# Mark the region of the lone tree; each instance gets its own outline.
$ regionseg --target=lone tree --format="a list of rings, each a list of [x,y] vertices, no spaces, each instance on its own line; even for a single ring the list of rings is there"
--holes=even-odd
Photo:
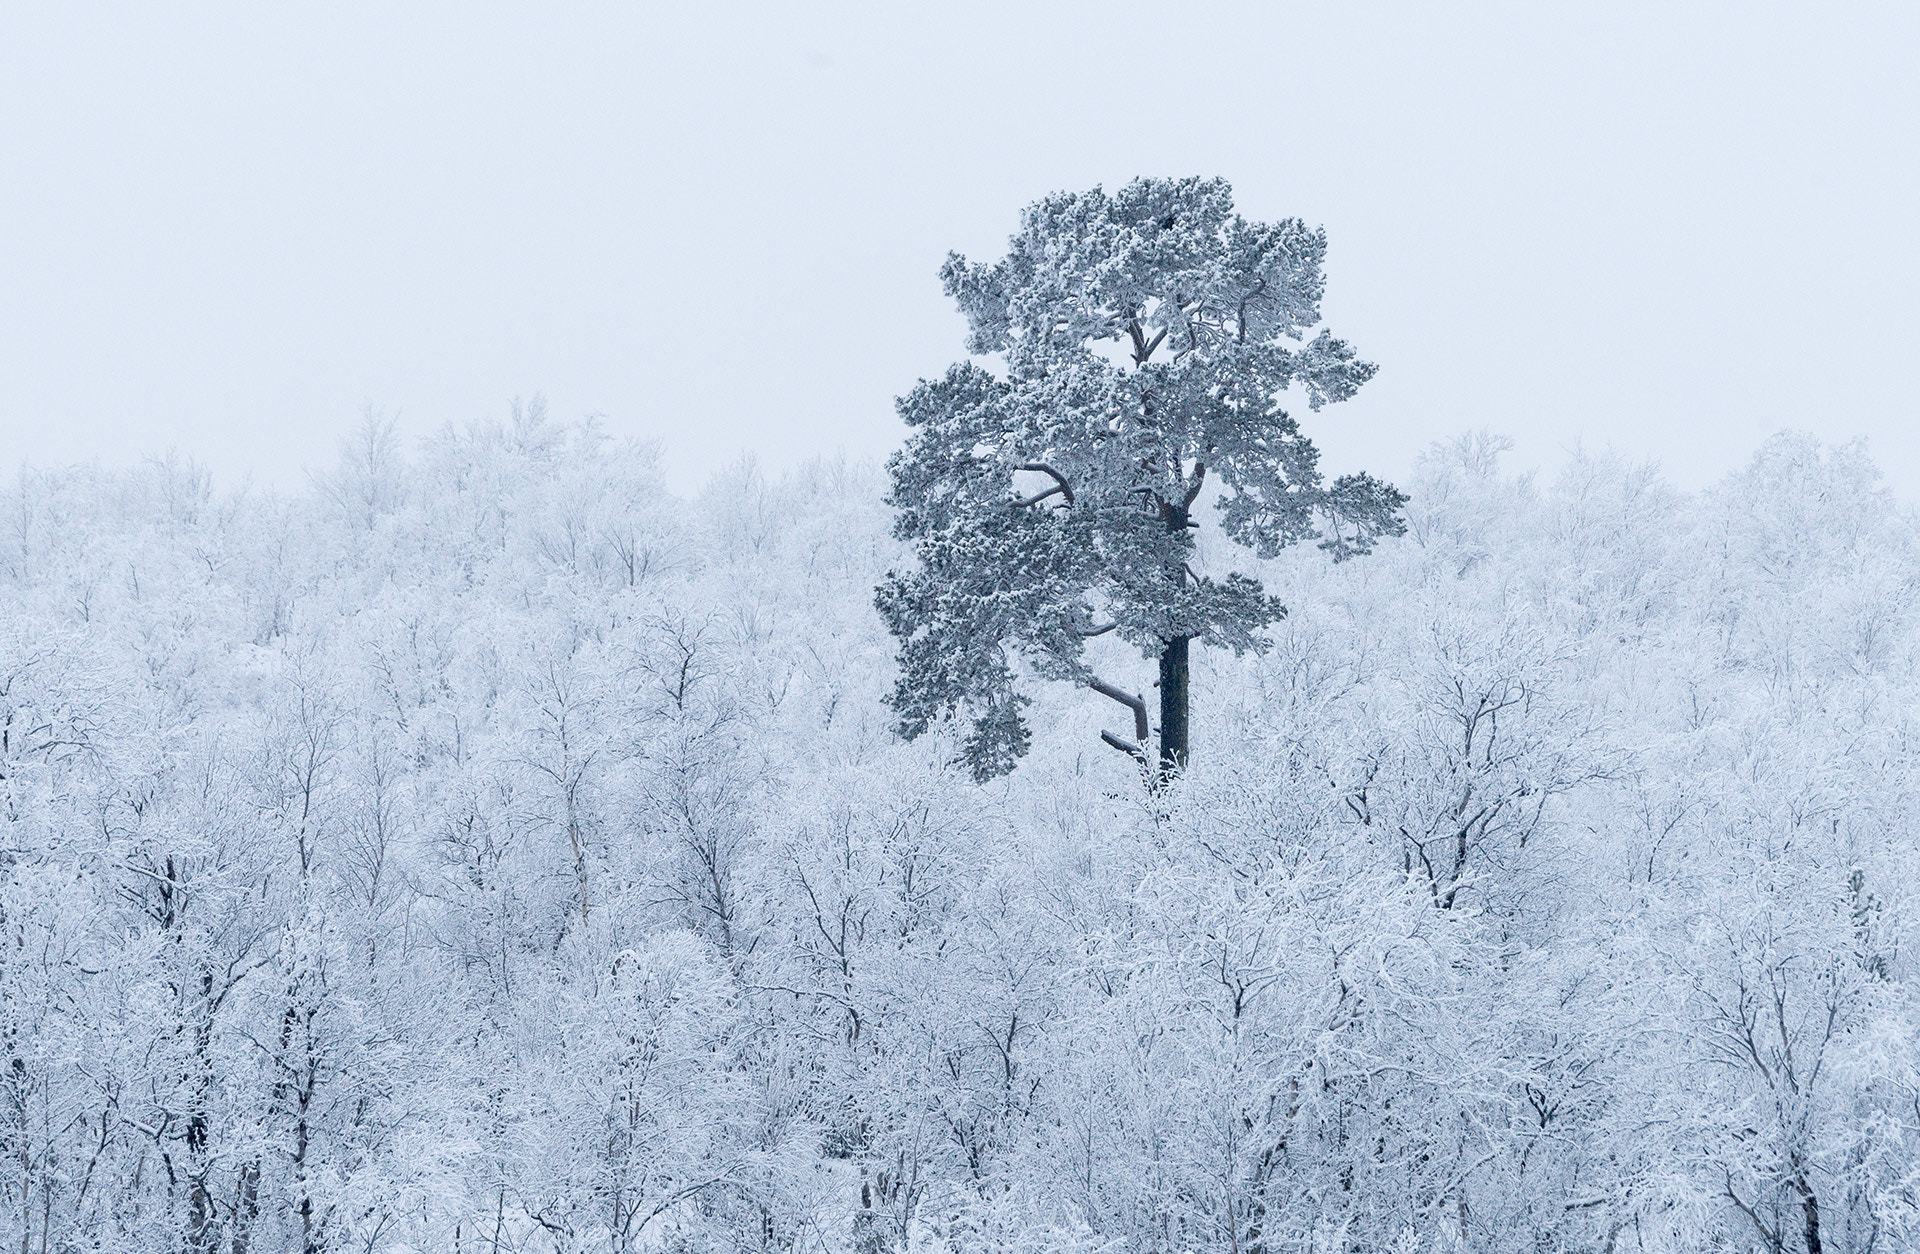
[[[1226,536],[1266,558],[1303,539],[1317,539],[1336,561],[1369,551],[1377,536],[1401,533],[1399,491],[1365,474],[1323,482],[1315,449],[1280,403],[1296,387],[1312,409],[1350,397],[1376,370],[1328,332],[1304,339],[1320,319],[1325,235],[1295,219],[1255,224],[1236,214],[1224,179],[1138,179],[1115,192],[1056,193],[1026,208],[1004,259],[984,266],[950,254],[940,278],[969,321],[968,352],[1002,357],[1004,370],[964,361],[896,402],[912,433],[890,462],[896,535],[916,545],[918,570],[889,573],[875,600],[900,645],[900,678],[890,701],[909,739],[955,713],[972,720],[964,753],[979,779],[1007,773],[1030,744],[1012,658],[1040,676],[1082,683],[1132,709],[1132,738],[1102,732],[1104,741],[1147,762],[1150,731],[1146,701],[1093,674],[1084,657],[1087,639],[1112,631],[1159,663],[1159,765],[1175,771],[1188,759],[1189,647],[1196,640],[1242,652],[1266,647],[1260,632],[1286,611],[1250,576],[1196,571],[1196,506],[1211,489]]]

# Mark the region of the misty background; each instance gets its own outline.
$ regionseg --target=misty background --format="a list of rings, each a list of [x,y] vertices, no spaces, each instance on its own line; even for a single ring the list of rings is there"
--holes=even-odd
[[[820,451],[882,456],[899,438],[890,399],[960,355],[962,325],[934,278],[947,249],[997,256],[1021,206],[1048,191],[1154,174],[1227,176],[1253,219],[1297,215],[1330,231],[1328,324],[1383,368],[1355,401],[1307,423],[1335,471],[1361,465],[1398,478],[1430,442],[1481,425],[1516,437],[1515,465],[1555,466],[1578,442],[1659,460],[1676,485],[1698,487],[1741,465],[1770,432],[1793,425],[1833,442],[1864,435],[1892,484],[1910,498],[1920,483],[1907,360],[1917,332],[1920,77],[1911,74],[1920,10],[1889,5],[1093,5],[523,6],[4,6],[0,23],[0,451],[41,464],[97,456],[115,465],[177,446],[234,480],[293,485],[372,404],[412,435],[505,412],[510,397],[545,393],[557,418],[599,413],[611,433],[662,437],[673,482],[693,486],[747,449],[775,468]]]

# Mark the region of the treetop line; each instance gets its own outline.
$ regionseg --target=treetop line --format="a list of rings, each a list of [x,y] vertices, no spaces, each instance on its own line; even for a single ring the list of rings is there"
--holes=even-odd
[[[1004,258],[984,265],[950,254],[940,278],[969,321],[968,352],[1002,358],[1003,372],[963,361],[896,402],[911,434],[889,464],[896,536],[914,545],[918,569],[888,574],[875,600],[899,646],[900,678],[889,700],[908,739],[954,717],[971,725],[962,752],[979,780],[1009,772],[1032,743],[1012,665],[1016,658],[1040,678],[1077,682],[1131,710],[1132,739],[1103,731],[1102,740],[1148,764],[1151,731],[1146,700],[1093,673],[1085,658],[1085,640],[1112,632],[1158,663],[1158,772],[1177,772],[1189,757],[1190,646],[1194,640],[1242,653],[1266,648],[1261,631],[1286,613],[1252,576],[1196,570],[1196,507],[1209,488],[1218,495],[1219,525],[1230,540],[1264,558],[1312,538],[1337,561],[1369,552],[1378,537],[1401,534],[1402,493],[1365,473],[1324,481],[1315,448],[1280,401],[1299,388],[1311,410],[1349,398],[1377,369],[1319,325],[1326,235],[1294,219],[1256,224],[1237,214],[1224,179],[1138,179],[1116,191],[1058,192],[1026,207]]]

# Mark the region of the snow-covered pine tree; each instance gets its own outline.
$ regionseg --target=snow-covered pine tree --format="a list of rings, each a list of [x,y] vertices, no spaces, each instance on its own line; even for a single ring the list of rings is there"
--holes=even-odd
[[[1177,769],[1188,757],[1188,650],[1194,640],[1242,651],[1261,648],[1260,630],[1286,612],[1251,576],[1196,570],[1196,504],[1213,489],[1226,536],[1264,557],[1311,537],[1338,559],[1367,552],[1379,535],[1400,533],[1398,490],[1364,473],[1324,482],[1315,449],[1280,402],[1295,387],[1312,409],[1349,397],[1376,369],[1326,330],[1304,339],[1319,322],[1326,234],[1293,219],[1257,224],[1237,215],[1226,180],[1146,178],[1118,190],[1054,194],[1026,208],[1004,259],[982,265],[951,254],[940,276],[970,323],[969,353],[1002,356],[1004,370],[964,361],[897,402],[912,434],[890,463],[897,536],[916,545],[918,570],[889,573],[876,600],[900,646],[900,677],[891,701],[908,738],[957,712],[973,720],[965,754],[980,779],[1008,772],[1030,743],[1011,661],[1017,656],[1040,676],[1082,683],[1132,708],[1132,739],[1101,733],[1107,743],[1145,759],[1150,728],[1146,701],[1098,677],[1085,660],[1085,640],[1111,631],[1159,662],[1160,769]]]

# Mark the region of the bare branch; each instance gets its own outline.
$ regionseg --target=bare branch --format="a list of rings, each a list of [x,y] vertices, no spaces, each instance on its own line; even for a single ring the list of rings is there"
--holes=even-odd
[[[1137,742],[1144,743],[1149,739],[1149,720],[1146,703],[1141,696],[1127,693],[1113,685],[1095,677],[1088,680],[1088,686],[1095,691],[1128,707],[1134,715]]]
[[[1136,760],[1145,763],[1145,752],[1142,745],[1126,742],[1109,731],[1103,730],[1099,733],[1101,740],[1111,747],[1129,755]]]

